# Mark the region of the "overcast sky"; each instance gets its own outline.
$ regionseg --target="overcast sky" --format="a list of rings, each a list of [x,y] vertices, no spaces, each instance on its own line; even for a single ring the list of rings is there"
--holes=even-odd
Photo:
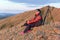
[[[43,7],[48,5],[53,6],[59,8],[60,8],[60,0],[0,0],[0,13],[14,13],[12,14],[16,13],[14,14],[19,13],[29,10],[31,10]]]

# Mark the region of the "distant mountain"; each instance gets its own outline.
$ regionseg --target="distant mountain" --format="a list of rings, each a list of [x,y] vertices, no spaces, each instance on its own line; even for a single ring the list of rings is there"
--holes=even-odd
[[[0,13],[0,19],[3,19],[14,15],[16,14],[4,13]]]

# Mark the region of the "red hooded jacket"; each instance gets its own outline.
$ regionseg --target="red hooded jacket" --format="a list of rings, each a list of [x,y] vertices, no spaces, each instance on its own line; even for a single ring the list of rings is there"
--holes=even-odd
[[[27,24],[30,24],[35,23],[41,20],[42,17],[39,15],[36,16],[36,17],[32,19],[27,21]]]

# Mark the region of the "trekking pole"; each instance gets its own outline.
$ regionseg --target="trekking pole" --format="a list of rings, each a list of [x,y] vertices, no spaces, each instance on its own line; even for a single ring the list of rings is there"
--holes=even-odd
[[[50,6],[49,5],[45,16],[43,22],[43,26],[45,23],[45,21],[48,13],[49,11],[51,15],[51,11],[49,10]],[[54,29],[51,27],[54,32],[56,33]],[[51,17],[53,20],[52,14]],[[52,21],[54,22],[54,20]],[[54,25],[55,25],[56,24],[54,24]]]
[[[44,26],[45,22],[47,15],[49,11],[50,6],[49,5],[45,16],[43,20],[43,24]]]

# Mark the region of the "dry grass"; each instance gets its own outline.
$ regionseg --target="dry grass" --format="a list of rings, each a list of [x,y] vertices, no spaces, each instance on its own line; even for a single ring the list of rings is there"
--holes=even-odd
[[[35,14],[36,10],[31,10],[31,11],[28,11],[21,14],[17,14],[16,16],[11,16],[11,17],[2,20],[0,20],[0,40],[60,40],[60,29],[58,29],[60,27],[60,25],[57,26],[55,25],[54,27],[52,24],[54,23],[51,23],[51,22],[53,22],[51,19],[53,19],[51,18],[49,13],[46,20],[46,24],[44,26],[35,27],[35,28],[33,28],[33,30],[30,32],[23,35],[18,34],[25,29],[25,27],[21,27],[21,25],[23,25],[26,22],[26,20],[28,20],[34,17],[34,14]],[[60,13],[60,9],[54,8],[53,11],[51,11],[52,16],[53,14],[54,22],[57,22],[57,21],[60,22],[60,18],[59,17],[60,17],[60,14],[59,13]],[[45,13],[46,13],[47,7],[41,8],[41,10],[44,18]],[[49,9],[52,10],[52,7]],[[59,10],[59,11],[58,11]],[[51,24],[50,23],[51,23]],[[50,25],[49,25],[50,24]]]

